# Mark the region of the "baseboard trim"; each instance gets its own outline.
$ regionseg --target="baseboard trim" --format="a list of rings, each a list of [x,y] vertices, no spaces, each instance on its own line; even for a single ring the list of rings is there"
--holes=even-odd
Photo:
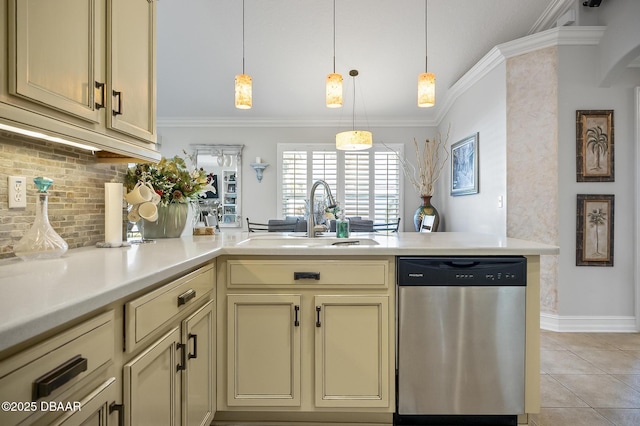
[[[561,316],[553,314],[540,313],[540,328],[546,330],[560,332],[637,332],[636,319],[634,316]]]

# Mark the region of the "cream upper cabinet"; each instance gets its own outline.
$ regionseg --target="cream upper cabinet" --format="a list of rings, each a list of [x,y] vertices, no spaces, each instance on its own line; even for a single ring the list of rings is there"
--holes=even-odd
[[[232,406],[300,406],[300,341],[299,312],[301,299],[299,295],[253,294],[230,294],[227,299],[227,405]]]
[[[314,301],[316,314],[315,345],[315,406],[320,407],[389,407],[389,327],[388,296],[361,296],[334,295],[330,296],[315,296]]]
[[[95,123],[101,121],[102,113],[96,103],[104,103],[105,78],[104,59],[104,20],[105,0],[62,0],[53,2],[37,0],[13,0],[15,9],[15,66],[11,68],[10,89],[11,93],[51,107]],[[78,40],[87,40],[81,44]]]
[[[0,73],[9,77],[0,81],[0,122],[9,131],[42,133],[47,136],[96,147],[98,157],[115,159],[119,157],[125,161],[127,157],[146,160],[158,160],[160,156],[156,149],[156,2],[151,0],[0,0],[0,69]]]
[[[156,29],[155,16],[156,1],[142,0],[109,0],[109,59],[108,64],[110,72],[108,126],[112,129],[142,139],[155,142],[156,136],[155,124],[156,108],[156,62],[155,33]]]

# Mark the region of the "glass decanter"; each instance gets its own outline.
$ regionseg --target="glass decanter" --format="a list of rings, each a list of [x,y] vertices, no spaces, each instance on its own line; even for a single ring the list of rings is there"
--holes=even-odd
[[[16,256],[25,260],[38,259],[47,259],[60,257],[67,251],[68,245],[52,227],[49,221],[48,214],[48,195],[47,190],[54,181],[45,177],[35,177],[34,182],[38,191],[37,196],[36,215],[35,220],[31,228],[14,247],[14,252]]]

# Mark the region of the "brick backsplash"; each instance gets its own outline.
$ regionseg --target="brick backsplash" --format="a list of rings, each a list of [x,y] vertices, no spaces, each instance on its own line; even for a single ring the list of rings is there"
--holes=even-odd
[[[68,243],[70,249],[93,245],[104,240],[104,182],[122,182],[127,169],[127,164],[99,163],[91,152],[54,143],[44,142],[13,134],[0,132],[0,259],[14,257],[13,247],[22,237],[34,222],[36,206],[36,190],[32,179],[38,176],[47,176],[55,181],[49,190],[49,200],[48,209],[50,222],[55,231]],[[25,176],[27,181],[27,208],[8,209],[8,176]]]

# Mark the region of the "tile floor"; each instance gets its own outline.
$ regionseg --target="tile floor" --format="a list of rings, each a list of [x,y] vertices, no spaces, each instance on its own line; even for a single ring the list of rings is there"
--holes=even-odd
[[[640,426],[640,333],[560,333],[541,331],[541,413],[531,419],[530,424],[537,426]]]

